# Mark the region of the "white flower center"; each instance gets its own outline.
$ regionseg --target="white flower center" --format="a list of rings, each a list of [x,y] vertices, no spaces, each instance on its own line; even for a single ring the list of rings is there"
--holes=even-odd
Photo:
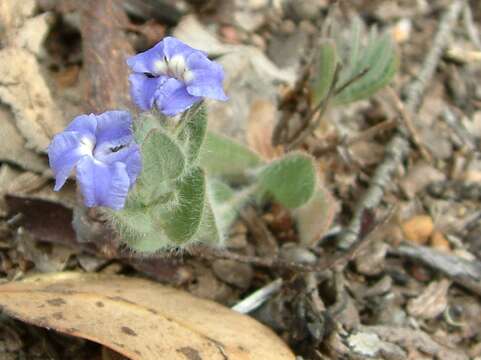
[[[182,55],[176,55],[169,59],[165,57],[161,60],[155,61],[154,66],[155,75],[166,75],[174,78],[180,81],[187,83],[193,80],[194,76],[192,72],[187,68],[185,60]]]
[[[82,155],[87,155],[92,156],[95,145],[95,143],[88,137],[82,137],[80,141],[80,151]]]

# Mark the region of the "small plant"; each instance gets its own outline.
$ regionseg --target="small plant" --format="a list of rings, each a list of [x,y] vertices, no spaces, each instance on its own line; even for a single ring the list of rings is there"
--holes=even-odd
[[[255,153],[233,140],[207,131],[208,116],[202,99],[228,100],[223,90],[223,69],[204,54],[171,37],[167,37],[151,49],[130,58],[126,61],[132,71],[130,78],[132,99],[142,111],[135,119],[127,111],[108,111],[99,115],[82,115],[74,119],[65,131],[55,136],[48,150],[49,158],[56,180],[55,191],[60,189],[74,167],[85,205],[104,207],[120,237],[131,249],[144,253],[183,247],[199,242],[215,246],[222,246],[230,226],[235,220],[240,209],[248,202],[273,200],[292,210],[298,218],[298,229],[302,240],[313,236],[314,215],[326,208],[327,196],[320,186],[314,159],[306,153],[295,151],[267,163]],[[320,101],[327,96],[336,80],[337,57],[334,42],[328,41],[321,48],[320,76],[315,79],[314,101]],[[335,101],[341,103],[359,98],[359,92],[356,87],[347,86],[335,95]],[[341,72],[340,79],[348,78],[365,67],[361,60],[352,60],[345,73]],[[385,83],[386,73],[377,71],[363,80]],[[387,45],[383,44],[363,53],[373,59]],[[381,63],[385,68],[390,61],[384,59]]]

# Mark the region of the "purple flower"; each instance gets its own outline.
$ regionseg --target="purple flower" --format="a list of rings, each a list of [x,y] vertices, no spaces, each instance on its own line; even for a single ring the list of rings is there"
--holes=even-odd
[[[126,62],[133,72],[129,77],[131,85],[131,94],[134,101],[142,110],[146,111],[151,109],[155,106],[163,113],[170,116],[182,112],[204,97],[220,100],[227,100],[223,87],[224,72],[221,65],[209,60],[205,53],[192,48],[173,37],[166,37],[151,49],[129,58]]]
[[[104,206],[117,210],[123,208],[128,191],[133,185],[142,168],[141,156],[139,147],[134,141],[132,130],[132,117],[127,111],[108,111],[98,115],[81,115],[75,118],[63,132],[55,136],[48,148],[49,162],[56,179],[54,190],[57,191],[63,186],[72,170],[76,166],[76,177],[84,198],[85,205],[89,207]]]

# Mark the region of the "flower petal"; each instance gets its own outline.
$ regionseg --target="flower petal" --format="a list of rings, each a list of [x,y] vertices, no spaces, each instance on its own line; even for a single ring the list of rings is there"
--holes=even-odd
[[[228,99],[223,89],[224,72],[221,65],[210,60],[201,54],[193,53],[187,59],[187,67],[193,75],[193,79],[187,83],[187,91],[194,96],[202,96],[224,101]]]
[[[196,102],[201,100],[201,97],[193,96],[187,92],[185,84],[173,78],[170,78],[160,86],[155,93],[155,102],[158,109],[165,115],[172,116],[185,110],[192,106]]]
[[[132,118],[129,112],[125,111],[113,110],[115,111],[107,111],[97,116],[96,147],[97,148],[102,147],[103,143],[108,143],[113,146],[124,144],[132,139]]]
[[[179,40],[173,37],[166,37],[160,42],[163,43],[163,50],[165,55],[167,59],[170,59],[176,55],[181,55],[185,57],[189,56],[192,53],[196,53],[205,54],[201,51],[191,47]]]
[[[131,96],[134,102],[141,110],[146,111],[152,109],[154,102],[154,94],[159,85],[166,80],[165,76],[150,78],[143,74],[138,74],[134,73],[129,76],[130,85],[130,90]]]
[[[64,131],[76,131],[85,135],[89,135],[93,139],[95,135],[97,127],[97,118],[94,114],[84,115],[86,114],[75,117],[69,125]]]
[[[87,156],[91,156],[91,148],[88,146],[93,144],[86,144],[82,142],[84,139],[82,133],[75,131],[66,131],[55,136],[49,146],[48,149],[49,164],[53,171],[56,180],[54,190],[57,191],[64,185],[73,168],[82,157]]]
[[[186,89],[189,94],[195,96],[206,97],[222,101],[226,101],[228,98],[224,91],[223,86],[223,76],[219,76],[219,73],[214,73],[210,70],[194,70],[192,72],[194,77],[192,81],[188,84]]]
[[[126,164],[126,170],[128,174],[130,181],[132,187],[142,169],[142,161],[140,149],[139,145],[135,143],[131,142],[120,150],[114,152],[109,149],[103,154],[100,155],[96,154],[95,158],[103,163],[108,165],[117,162],[121,162]]]
[[[90,157],[84,157],[79,162],[77,166],[77,179],[84,198],[84,202],[87,207],[104,206],[117,210],[123,209],[130,185],[129,177],[126,168],[126,163],[118,162],[108,165],[101,162],[97,161]]]
[[[126,165],[126,170],[128,174],[130,181],[130,188],[135,184],[136,180],[142,169],[142,158],[140,150],[140,146],[136,144],[132,144],[129,148],[128,154],[124,161]]]
[[[136,55],[128,58],[127,63],[131,70],[137,73],[149,73],[151,74],[155,73],[155,61],[162,60],[165,55],[164,52],[164,44],[162,40],[152,48]]]

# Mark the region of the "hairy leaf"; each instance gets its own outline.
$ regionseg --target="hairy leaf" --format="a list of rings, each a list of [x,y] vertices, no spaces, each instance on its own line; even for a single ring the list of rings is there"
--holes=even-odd
[[[312,197],[317,181],[316,171],[313,160],[309,155],[298,152],[293,152],[280,159],[273,162],[265,166],[260,172],[258,176],[258,180],[262,191],[268,193],[276,200],[288,208],[296,208],[306,203]]]
[[[203,172],[200,168],[196,167],[188,174],[184,176],[177,186],[178,192],[178,202],[174,207],[165,209],[159,208],[155,219],[160,223],[168,238],[173,242],[177,244],[183,244],[189,241],[196,233],[200,225],[202,218],[205,205],[205,199],[206,187],[205,176]]]
[[[142,145],[143,167],[141,174],[138,181],[137,188],[145,202],[150,203],[166,193],[172,191],[171,185],[165,182],[179,178],[184,171],[185,165],[185,157],[179,146],[165,133],[159,129],[153,129],[148,134]]]
[[[201,104],[191,109],[187,110],[181,120],[181,127],[177,137],[184,147],[187,158],[188,165],[193,165],[199,157],[200,150],[205,138],[207,127],[207,112],[204,105]]]
[[[205,170],[209,176],[222,176],[232,178],[245,175],[246,171],[262,164],[262,161],[259,156],[241,144],[224,136],[208,132],[200,156],[200,164]]]

